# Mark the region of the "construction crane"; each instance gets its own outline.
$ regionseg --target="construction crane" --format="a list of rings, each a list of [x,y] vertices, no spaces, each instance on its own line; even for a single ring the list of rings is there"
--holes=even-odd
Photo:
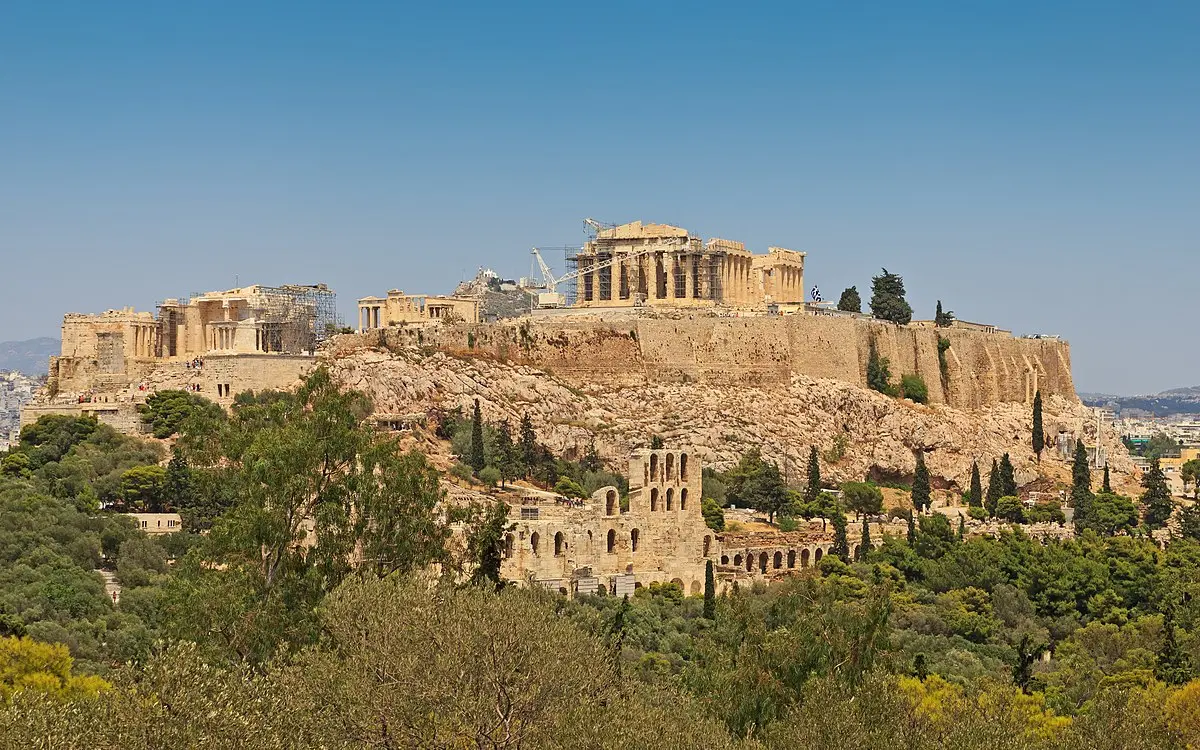
[[[676,248],[686,251],[690,248],[690,239],[672,238],[666,241],[645,246],[634,251],[620,256],[611,256],[588,265],[583,268],[556,278],[542,257],[538,248],[534,247],[531,251],[534,260],[538,266],[543,280],[541,287],[547,290],[538,294],[538,308],[554,308],[561,307],[563,303],[563,295],[556,290],[559,284],[571,282],[586,274],[613,266],[619,260],[629,260],[660,251]],[[588,218],[588,224],[599,224]]]

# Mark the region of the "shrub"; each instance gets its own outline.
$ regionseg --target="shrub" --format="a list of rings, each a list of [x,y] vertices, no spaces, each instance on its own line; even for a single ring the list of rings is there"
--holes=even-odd
[[[902,375],[900,388],[902,396],[911,400],[917,403],[927,403],[928,399],[928,392],[927,387],[923,379],[920,375],[914,373]]]
[[[177,432],[184,421],[194,413],[198,413],[215,418],[221,418],[225,413],[217,404],[197,394],[179,390],[162,390],[149,396],[145,404],[138,407],[142,421],[152,427],[154,437],[162,439],[169,437]]]
[[[582,498],[586,496],[583,487],[569,477],[560,475],[554,487],[555,492],[566,497],[573,498]]]
[[[794,518],[789,516],[779,517],[778,528],[784,532],[791,532],[796,531],[798,527],[798,521]]]
[[[1017,523],[1025,522],[1026,519],[1024,509],[1020,499],[1014,496],[1005,496],[998,499],[996,507],[996,516],[1002,519]]]
[[[469,483],[473,481],[473,471],[470,466],[463,462],[460,461],[455,463],[451,470],[451,474],[455,477]]]
[[[715,531],[723,531],[726,529],[723,509],[718,502],[713,499],[705,496],[702,500],[701,509],[706,525],[711,529]]]
[[[968,508],[968,515],[971,519],[982,521],[988,519],[988,514],[985,508],[978,506],[972,506]]]
[[[501,479],[501,474],[500,470],[493,466],[487,466],[479,471],[478,477],[483,483],[489,487],[494,487]]]

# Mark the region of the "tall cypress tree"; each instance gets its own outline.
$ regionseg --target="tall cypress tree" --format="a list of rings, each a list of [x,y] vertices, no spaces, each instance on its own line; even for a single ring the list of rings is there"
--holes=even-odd
[[[473,413],[469,463],[476,472],[482,470],[486,464],[484,448],[483,423],[479,399],[475,399]]]
[[[957,538],[960,542],[964,540],[965,536],[965,517],[960,514],[957,532]]]
[[[810,449],[807,471],[807,482],[804,497],[805,503],[812,507],[816,502],[821,490],[820,466],[817,449],[814,444]]]
[[[1043,425],[1043,409],[1042,398],[1039,390],[1035,394],[1033,409],[1032,446],[1038,461],[1040,462],[1041,454],[1045,444]]]
[[[1105,463],[1104,470],[1102,488],[1102,492],[1108,494],[1112,494],[1109,467],[1107,463]]]
[[[1001,481],[1001,497],[1008,496],[1016,496],[1018,492],[1018,488],[1015,479],[1015,472],[1009,454],[1005,453],[1001,458],[999,465],[999,474]]]
[[[931,494],[930,477],[923,458],[923,451],[918,451],[916,457],[916,465],[912,489],[912,502],[915,509],[921,512],[928,510],[931,505]]]
[[[526,477],[532,474],[537,463],[537,437],[529,413],[525,412],[522,417],[520,428],[520,451]]]
[[[994,516],[996,511],[997,501],[1002,495],[1002,484],[998,462],[994,458],[990,470],[987,491],[985,497],[985,507],[990,517]]]
[[[867,556],[871,549],[872,543],[870,533],[868,516],[864,514],[862,521],[862,529],[858,559],[862,561],[866,560]]]
[[[714,570],[712,560],[706,560],[706,567],[704,592],[703,615],[704,619],[715,620],[715,585]]]
[[[906,522],[907,520],[907,532],[906,539],[910,548],[915,545],[916,535],[916,525],[914,515],[911,511],[907,513]]]
[[[516,448],[513,442],[510,424],[506,418],[496,427],[495,438],[495,454],[493,458],[496,468],[500,471],[501,479],[501,488],[505,486],[506,481],[513,479],[518,475],[520,462]]]
[[[847,533],[847,519],[839,506],[836,510],[833,516],[832,521],[834,528],[834,541],[830,552],[846,563],[850,563],[850,557]]]
[[[1073,460],[1071,497],[1073,509],[1073,520],[1076,533],[1080,533],[1091,524],[1093,494],[1090,489],[1091,476],[1086,449],[1081,438],[1077,443]]]
[[[983,503],[983,494],[979,469],[977,461],[973,461],[970,483],[970,489],[968,499],[968,505],[971,507],[982,507]]]
[[[1142,495],[1141,501],[1145,509],[1145,523],[1152,528],[1159,528],[1166,524],[1173,510],[1173,501],[1163,473],[1160,467],[1159,459],[1156,457],[1151,460],[1151,468],[1143,476],[1142,484],[1145,490]]]

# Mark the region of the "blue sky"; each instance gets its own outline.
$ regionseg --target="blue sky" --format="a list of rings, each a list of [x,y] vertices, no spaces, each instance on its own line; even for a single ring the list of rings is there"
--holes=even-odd
[[[6,0],[0,14],[0,340],[56,334],[63,311],[89,312],[252,282],[331,284],[348,319],[357,297],[388,290],[442,293],[483,265],[513,277],[529,272],[529,246],[579,244],[583,219],[669,221],[702,234],[743,240],[757,252],[776,244],[809,252],[806,281],[831,297],[852,283],[865,293],[880,266],[902,274],[919,317],[931,317],[937,298],[963,318],[1069,338],[1079,389],[1140,393],[1200,382],[1195,293],[1200,266],[1200,4],[1188,3],[522,3],[55,3]]]

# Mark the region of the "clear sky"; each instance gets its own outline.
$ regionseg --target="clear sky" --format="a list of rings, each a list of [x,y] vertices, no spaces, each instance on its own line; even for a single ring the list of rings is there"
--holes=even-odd
[[[965,319],[1069,338],[1079,389],[1137,393],[1200,383],[1196,295],[1200,258],[1200,4],[1184,2],[570,3],[56,2],[0,1],[0,340],[56,334],[62,314],[132,305],[148,311],[162,298],[249,283],[329,283],[349,320],[357,297],[393,289],[442,294],[483,265],[510,277],[529,273],[529,247],[582,243],[582,218],[674,222],[702,235],[741,239],[757,253],[774,244],[809,252],[805,280],[831,298],[852,283],[867,297],[871,275],[884,266],[903,275],[919,317],[931,318],[936,299]]]

